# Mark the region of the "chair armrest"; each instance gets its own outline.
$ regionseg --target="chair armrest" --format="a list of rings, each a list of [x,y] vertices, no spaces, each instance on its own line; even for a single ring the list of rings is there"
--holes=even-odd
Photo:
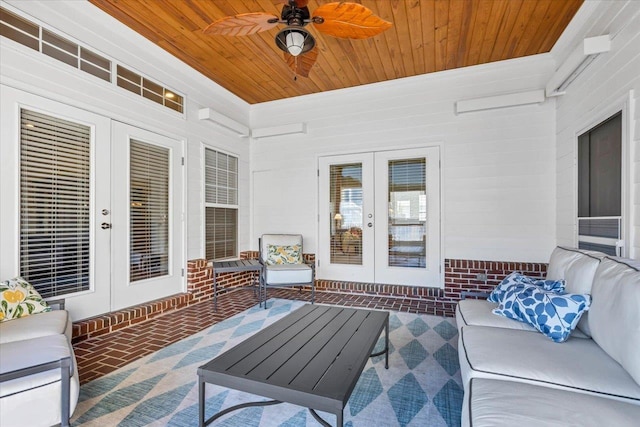
[[[65,299],[57,299],[55,300],[50,300],[46,301],[47,305],[48,305],[54,310],[64,310],[65,308]]]
[[[490,295],[490,292],[484,292],[466,291],[462,291],[461,294],[460,299],[463,300],[467,298],[467,297],[486,298]]]

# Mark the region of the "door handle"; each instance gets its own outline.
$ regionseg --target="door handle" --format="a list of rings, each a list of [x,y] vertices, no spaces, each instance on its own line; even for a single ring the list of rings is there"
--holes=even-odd
[[[110,229],[112,228],[112,224],[110,223],[103,222],[101,225],[101,228],[104,229]]]

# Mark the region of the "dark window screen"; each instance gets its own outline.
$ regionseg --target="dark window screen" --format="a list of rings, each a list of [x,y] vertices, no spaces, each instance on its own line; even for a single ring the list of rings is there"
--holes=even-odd
[[[621,216],[621,210],[621,112],[617,114],[585,133],[579,136],[578,141],[578,217],[587,217]]]

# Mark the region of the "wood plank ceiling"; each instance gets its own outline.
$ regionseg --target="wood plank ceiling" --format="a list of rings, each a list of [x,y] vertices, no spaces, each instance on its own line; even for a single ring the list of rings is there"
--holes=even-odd
[[[306,27],[316,39],[319,50],[318,59],[307,78],[298,77],[296,81],[273,40],[281,27],[253,35],[237,37],[204,35],[202,30],[210,23],[225,16],[251,12],[267,12],[279,16],[283,5],[275,0],[89,0],[95,5],[225,88],[251,104],[361,85],[548,52],[552,48],[584,0],[353,0],[369,8],[380,17],[393,23],[392,28],[373,38],[362,40],[338,39],[318,33],[311,24]],[[327,0],[310,0],[308,6],[311,12]]]

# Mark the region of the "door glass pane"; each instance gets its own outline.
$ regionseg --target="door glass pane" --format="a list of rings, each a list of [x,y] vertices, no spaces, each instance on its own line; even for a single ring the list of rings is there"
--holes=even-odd
[[[426,180],[426,163],[424,158],[413,159],[393,160],[388,162],[388,180],[389,184],[388,193],[389,210],[388,219],[388,258],[389,266],[426,268],[426,233],[427,211]]]
[[[87,126],[26,110],[21,110],[20,151],[20,273],[45,298],[89,290],[90,286],[90,184],[91,168],[90,159],[91,129]]]
[[[331,264],[349,264],[362,265],[362,237],[363,215],[362,170],[362,163],[355,163],[351,164],[330,165],[330,226],[331,240],[330,248]]]
[[[169,149],[142,142],[132,140],[130,144],[130,282],[169,274],[168,268],[169,262],[168,250],[169,240]]]

